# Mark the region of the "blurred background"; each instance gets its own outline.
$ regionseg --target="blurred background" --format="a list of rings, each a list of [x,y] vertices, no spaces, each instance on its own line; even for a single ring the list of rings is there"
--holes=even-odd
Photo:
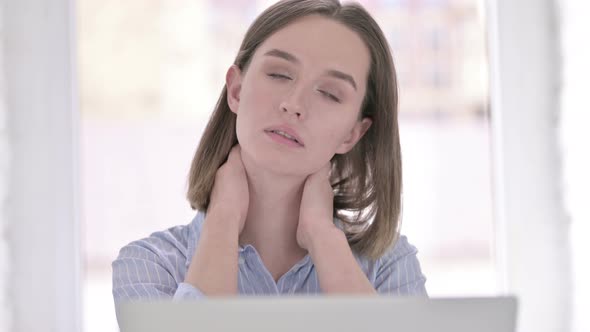
[[[580,98],[581,70],[587,70],[588,49],[580,41],[588,25],[565,23],[562,14],[574,19],[581,8],[567,7],[568,1],[532,1],[533,7],[514,5],[524,12],[552,13],[547,26],[514,17],[491,0],[359,0],[377,20],[390,43],[400,83],[400,122],[404,175],[402,232],[416,246],[430,297],[502,295],[515,292],[525,297],[542,292],[561,308],[548,331],[583,331],[585,324],[570,317],[587,301],[571,295],[589,290],[584,286],[571,286],[590,271],[579,263],[589,248],[580,237],[587,232],[585,204],[588,162],[583,124],[588,102]],[[45,238],[42,222],[38,231],[10,226],[29,216],[10,195],[20,178],[29,178],[38,168],[9,167],[18,164],[20,144],[55,120],[73,124],[71,153],[72,171],[68,172],[73,190],[68,218],[76,222],[67,229],[53,229],[58,254],[65,237],[74,236],[78,276],[70,277],[76,290],[69,296],[78,302],[79,331],[118,331],[111,288],[111,264],[121,247],[132,241],[173,226],[189,223],[195,215],[185,198],[189,165],[243,36],[255,17],[276,1],[246,0],[126,0],[64,0],[67,15],[55,7],[26,0],[20,6],[15,3],[0,4],[3,50],[0,65],[0,77],[8,77],[9,84],[0,79],[0,135],[0,158],[0,200],[5,203],[0,232],[0,273],[0,312],[0,330],[38,330],[22,322],[26,304],[18,303],[18,284],[10,283],[10,265],[24,266],[20,259],[36,247],[19,241],[30,231]],[[501,15],[532,35],[551,35],[532,46],[552,50],[545,55],[555,67],[555,75],[539,76],[521,69],[538,60],[522,58],[514,68],[501,61],[510,55],[498,51],[504,33],[515,26],[494,26]],[[55,66],[65,54],[46,52],[62,44],[49,38],[37,38],[34,46],[19,45],[17,29],[20,17],[41,18],[42,24],[59,26],[68,36],[64,42],[71,55],[64,67]],[[28,82],[8,64],[23,57],[27,61],[40,62],[43,66],[69,70],[72,77],[71,96],[54,93],[60,81],[50,74],[43,85]],[[24,120],[10,129],[16,111],[35,107],[45,114],[42,98],[71,100],[75,115],[53,119],[50,113],[41,120]],[[564,109],[560,116],[526,105],[521,117],[528,127],[522,130],[522,147],[519,129],[500,125],[518,114],[498,111],[502,109],[516,109],[506,88],[518,98],[535,100],[549,110]],[[533,82],[547,82],[547,91],[518,85],[518,80],[499,81],[503,70]],[[547,183],[527,183],[532,197],[518,196],[519,175],[533,174]],[[510,150],[533,146],[543,148],[548,140],[551,159],[535,159],[535,151]],[[547,206],[553,212],[545,218],[535,192],[554,198]],[[515,216],[524,223],[512,224],[517,210],[531,201],[532,214]],[[53,191],[39,193],[51,210]],[[39,103],[15,102],[14,93]],[[519,57],[519,44],[508,44],[509,48]],[[50,149],[41,155],[47,158],[60,154]],[[49,134],[60,136],[64,131],[50,127]],[[40,68],[32,67],[26,74],[35,76]],[[556,132],[559,126],[568,126],[565,134]],[[34,94],[38,89],[49,89],[52,93]],[[37,190],[32,180],[25,188]],[[28,151],[42,150],[31,143]],[[57,267],[54,280],[62,280]],[[530,281],[536,290],[522,286]],[[59,165],[45,170],[59,172]],[[64,310],[55,320],[70,314]],[[44,165],[33,161],[27,167]],[[34,298],[36,284],[29,292]]]

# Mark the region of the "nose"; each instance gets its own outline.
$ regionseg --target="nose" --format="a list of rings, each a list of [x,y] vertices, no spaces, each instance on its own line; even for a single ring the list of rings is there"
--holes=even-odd
[[[280,110],[284,113],[291,114],[295,115],[298,119],[303,119],[305,114],[305,108],[304,95],[303,88],[299,87],[294,87],[291,92],[284,98],[280,105]]]
[[[300,109],[300,107],[293,105],[289,103],[283,102],[281,105],[281,109],[283,112],[284,113],[292,114],[296,115],[297,118],[301,118],[302,117],[302,113]]]

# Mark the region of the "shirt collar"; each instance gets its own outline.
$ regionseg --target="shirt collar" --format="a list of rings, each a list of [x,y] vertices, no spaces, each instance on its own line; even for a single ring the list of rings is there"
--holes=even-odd
[[[197,214],[189,225],[188,229],[187,258],[185,263],[185,267],[187,270],[192,260],[196,247],[197,242],[200,237],[201,232],[203,224],[205,219],[206,213],[202,211],[197,211]],[[245,246],[239,246],[239,254],[253,249],[252,245],[249,244]],[[343,226],[342,222],[338,219],[334,217],[334,223],[338,228],[342,230]],[[310,257],[308,254],[306,258],[299,263],[298,264],[304,265],[309,261]]]

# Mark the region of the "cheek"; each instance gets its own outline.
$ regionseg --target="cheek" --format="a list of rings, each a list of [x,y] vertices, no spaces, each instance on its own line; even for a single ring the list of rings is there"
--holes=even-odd
[[[320,123],[320,127],[318,127],[318,132],[320,132],[323,139],[335,146],[339,145],[343,142],[348,139],[356,120],[350,115],[354,112],[347,112],[347,110],[341,110],[342,115],[338,115],[332,114],[329,118],[323,119]]]
[[[243,100],[247,105],[250,110],[259,108],[263,105],[268,109],[268,105],[273,103],[277,98],[278,94],[275,87],[274,89],[272,85],[263,78],[258,77],[254,77],[244,82]]]
[[[255,96],[257,105],[258,105],[262,112],[273,112],[279,108],[281,103],[282,97],[282,93],[275,88],[270,87],[266,86],[262,86],[257,89]]]
[[[344,124],[337,124],[333,123],[334,126],[329,126],[332,128],[318,128],[319,135],[315,139],[316,142],[321,142],[321,144],[317,144],[318,149],[318,153],[324,155],[324,159],[330,159],[344,140],[346,137],[346,133],[341,129],[345,127],[337,127],[340,126],[344,126]]]
[[[333,130],[331,131],[325,131],[325,135],[324,140],[330,144],[332,146],[337,146],[341,139],[341,133]]]
[[[273,105],[274,101],[272,100],[273,96],[269,94],[264,93],[264,91],[258,90],[259,91],[254,91],[242,100],[241,109],[241,114],[238,114],[238,120],[241,116],[243,123],[249,126],[259,126],[263,124],[268,124],[268,122],[271,118],[273,110]]]
[[[246,80],[244,83],[240,96],[240,102],[237,114],[236,133],[241,144],[249,141],[254,138],[246,135],[256,135],[261,126],[269,120],[269,113],[272,113],[274,103],[277,98],[277,94],[272,92],[264,82],[260,82],[253,80]]]
[[[256,119],[261,117],[261,113],[269,106],[264,106],[269,102],[265,99],[268,99],[268,94],[265,94],[263,90],[258,87],[252,88],[254,86],[251,82],[248,88],[243,89],[240,96],[240,101],[239,108],[237,114],[238,123],[241,122],[241,125],[246,125],[253,122],[257,122]]]

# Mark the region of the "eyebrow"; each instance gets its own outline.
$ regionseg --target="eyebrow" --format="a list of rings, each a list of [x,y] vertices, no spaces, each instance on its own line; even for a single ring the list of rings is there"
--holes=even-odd
[[[300,64],[301,63],[299,59],[293,55],[287,52],[277,49],[273,49],[263,54],[267,56],[277,57],[296,64]],[[329,76],[339,79],[343,80],[351,84],[355,91],[357,90],[357,86],[354,78],[350,75],[340,71],[331,69],[324,72]]]

